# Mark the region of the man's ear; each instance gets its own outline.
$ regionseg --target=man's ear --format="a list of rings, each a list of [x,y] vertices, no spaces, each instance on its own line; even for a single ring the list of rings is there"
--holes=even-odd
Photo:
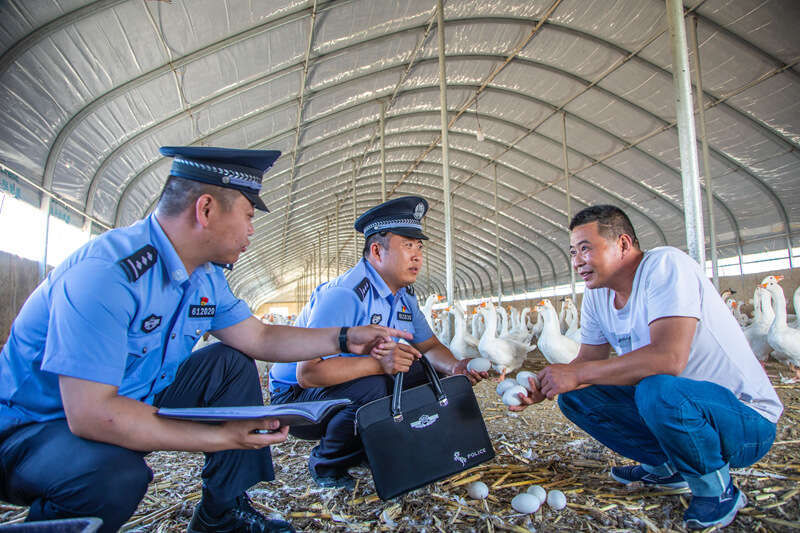
[[[195,217],[198,223],[204,228],[208,227],[210,219],[210,214],[215,202],[214,198],[209,194],[201,194],[195,202]]]
[[[626,234],[621,234],[618,239],[619,244],[621,253],[624,255],[630,252],[633,248],[633,243],[630,236]]]
[[[371,255],[374,253],[377,257],[377,259],[381,259],[381,254],[382,248],[380,244],[376,242],[372,242],[369,249]]]

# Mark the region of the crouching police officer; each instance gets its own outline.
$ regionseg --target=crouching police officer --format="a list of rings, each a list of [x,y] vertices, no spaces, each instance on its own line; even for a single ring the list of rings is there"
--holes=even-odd
[[[422,352],[439,372],[448,375],[465,374],[473,384],[486,377],[486,373],[467,372],[467,360],[459,361],[433,334],[420,309],[412,286],[423,265],[423,241],[429,238],[422,233],[421,221],[429,206],[422,197],[409,196],[388,201],[365,212],[355,221],[355,229],[364,234],[366,239],[362,261],[341,276],[317,287],[295,323],[303,327],[357,326],[367,324],[381,324],[405,331],[412,335],[412,345],[394,341],[379,345],[375,353],[382,357],[359,357],[351,353],[319,358],[299,363],[278,363],[270,371],[271,404],[345,398],[352,402],[321,426],[305,426],[292,432],[296,436],[321,439],[309,457],[309,470],[316,484],[323,487],[353,487],[354,481],[346,469],[363,462],[364,455],[360,437],[354,434],[355,413],[360,406],[391,393],[393,386],[392,375],[405,371],[404,388],[412,387],[425,381],[424,367],[416,360]]]
[[[272,151],[164,147],[160,152],[175,159],[155,213],[127,228],[111,230],[87,243],[51,272],[28,299],[13,324],[9,338],[0,355],[0,499],[30,506],[28,520],[92,516],[103,518],[102,532],[116,531],[134,512],[153,476],[143,458],[151,450],[206,451],[201,502],[197,505],[188,531],[202,532],[241,531],[245,532],[294,531],[287,522],[267,519],[250,506],[245,490],[257,482],[274,479],[269,445],[284,441],[288,431],[275,420],[237,421],[214,425],[155,417],[156,407],[262,405],[260,384],[253,358],[271,361],[298,361],[338,353],[343,343],[346,350],[367,355],[378,343],[399,335],[411,339],[411,334],[377,326],[349,329],[341,342],[340,328],[310,329],[264,325],[253,316],[245,302],[234,297],[219,264],[233,264],[249,244],[254,209],[267,210],[258,195],[263,175],[281,153]],[[192,345],[208,330],[222,341],[191,354]]]

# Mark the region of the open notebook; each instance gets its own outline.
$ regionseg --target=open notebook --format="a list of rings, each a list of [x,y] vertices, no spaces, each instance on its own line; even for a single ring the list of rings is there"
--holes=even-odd
[[[324,420],[338,410],[352,402],[347,399],[337,399],[331,400],[293,403],[277,405],[228,407],[170,408],[159,408],[157,414],[164,417],[196,421],[219,422],[234,420],[258,419],[271,418],[280,420],[282,426],[294,426],[316,424]]]

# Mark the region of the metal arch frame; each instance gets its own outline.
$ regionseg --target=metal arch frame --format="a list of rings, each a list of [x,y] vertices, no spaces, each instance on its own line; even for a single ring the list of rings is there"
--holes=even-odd
[[[254,301],[259,298],[252,296],[253,292],[247,288],[257,281],[258,273],[252,271],[242,278],[232,278],[229,282],[232,288],[232,292],[237,293],[239,297],[250,298]],[[475,287],[474,280],[468,276],[465,278],[462,273],[456,272],[455,277],[464,288],[464,292],[468,292],[468,286],[465,279],[469,280],[469,284],[472,285],[474,293]],[[436,267],[440,268],[444,264],[439,256],[430,255],[425,259],[431,261],[431,263],[437,263]],[[294,252],[286,258],[293,261],[296,255],[302,252]],[[352,265],[347,268],[352,268]],[[292,281],[287,282],[292,284]]]
[[[105,103],[126,92],[158,77],[215,52],[228,46],[269,30],[271,26],[283,25],[293,19],[303,18],[303,12],[310,8],[301,8],[296,11],[253,27],[201,48],[191,53],[168,62],[154,69],[132,79],[98,96],[82,108],[68,120],[60,130],[51,146],[45,166],[43,181],[46,187],[51,187],[55,165],[61,150],[68,137],[77,127],[83,118]],[[334,4],[334,0],[328,0],[326,5]]]
[[[503,214],[505,218],[524,228],[529,231],[539,234],[539,230],[523,223],[507,214]],[[551,271],[555,272],[556,270],[552,262],[551,256],[539,247],[531,244],[536,250],[550,262]],[[507,241],[514,248],[527,255],[531,261],[536,264],[538,270],[538,262],[524,250],[525,248],[513,244],[513,242]],[[545,237],[545,242],[549,243],[564,256],[564,261],[568,264],[568,258],[561,248],[554,242]],[[551,221],[534,212],[528,212],[536,218],[540,218],[545,222],[558,230],[562,229]],[[413,184],[421,187],[432,188],[438,193],[442,189],[438,189],[427,184]],[[488,207],[468,198],[462,198],[472,202],[483,209],[490,209]],[[418,173],[433,176],[438,176],[433,172],[421,172]],[[315,203],[323,202],[327,200],[321,198],[313,201]],[[471,186],[469,187],[479,193],[484,192],[479,189]],[[373,168],[377,165],[372,164],[365,168]],[[302,192],[306,188],[297,191]],[[369,174],[370,177],[375,174]],[[455,166],[460,169],[462,167]],[[463,199],[459,196],[459,200]]]
[[[607,45],[611,44],[609,43],[608,42],[601,39],[601,41]],[[742,168],[741,166],[737,164],[738,165],[734,165],[737,167]],[[745,41],[746,42],[749,44],[750,44],[749,42]]]
[[[230,37],[207,46],[176,60],[176,63],[184,64],[189,62],[195,58],[204,56],[212,52],[218,48],[247,37],[255,33],[260,33],[270,30],[266,26],[275,21],[270,21]],[[481,17],[465,17],[449,20],[448,23],[479,23],[485,19],[494,23],[501,22],[506,22],[516,24],[520,24],[524,22],[529,25],[531,21],[507,16],[499,17],[491,17],[483,16]],[[565,31],[575,35],[579,38],[586,38],[598,43],[605,47],[609,47],[622,53],[621,49],[612,43],[599,37],[564,26],[547,22],[549,28]],[[743,113],[729,104],[724,104],[734,110],[737,115],[753,122],[762,129],[770,133],[777,138],[782,139],[784,143],[792,145],[787,140],[764,125],[756,121],[751,117]],[[67,124],[60,132],[48,155],[48,164],[52,159],[53,152],[60,152],[61,145],[57,143],[62,134],[72,121],[87,110],[87,106],[69,120]],[[390,36],[400,32],[417,31],[424,26],[421,25],[404,29],[392,34],[384,34],[380,36],[358,41],[345,47],[356,46]],[[52,171],[54,168],[54,160],[52,166],[45,165],[45,178],[46,186],[50,186],[52,182],[47,180],[52,180]],[[275,20],[282,23],[309,9],[306,7]],[[122,92],[132,82],[143,79],[147,74],[133,80],[110,91],[105,96],[112,92]],[[636,55],[636,59],[645,63],[648,67],[664,71],[660,67],[644,60]],[[743,41],[764,55],[765,53],[747,41]],[[165,73],[172,69],[165,69],[159,66]],[[700,16],[701,20],[708,21],[708,18]],[[340,53],[341,50],[336,50],[329,53]],[[99,100],[102,96],[93,101],[90,106]],[[713,99],[717,99],[713,95],[709,95]],[[566,70],[561,72],[569,74]],[[615,98],[620,98],[616,93]],[[773,58],[774,61],[780,62]],[[152,73],[159,69],[155,69]]]
[[[575,120],[589,128],[597,131],[602,135],[608,136],[622,146],[627,146],[628,142],[618,137],[614,134],[574,114],[568,113]],[[659,117],[631,102],[602,88],[597,88],[604,94],[610,98],[618,100],[647,115],[663,125],[668,123]],[[525,99],[533,101],[543,106],[555,109],[554,105],[542,100],[523,93],[501,87],[492,87],[491,91],[506,92]],[[226,131],[240,125],[248,120],[255,120],[258,116],[271,110],[267,109],[260,113],[248,116],[239,121],[229,124],[223,128],[207,135],[200,140],[205,139],[217,135],[222,134]],[[344,113],[364,105],[371,105],[374,101],[368,101],[357,104],[326,114],[306,123],[308,125],[324,120],[335,114]],[[677,171],[662,161],[651,154],[634,146],[635,153],[641,153],[653,160],[660,166],[670,171],[671,174],[679,177]],[[532,63],[537,68],[544,68],[554,72],[565,74],[569,78],[587,85],[587,81],[564,72],[546,66],[542,67],[539,63]],[[715,195],[716,200],[723,206],[723,211],[727,214],[732,226],[735,226],[734,219],[731,214],[729,208],[723,204],[721,199]],[[631,183],[643,185],[632,178],[604,164],[603,166],[618,175],[623,176]],[[742,170],[750,176],[753,181],[760,182],[758,178],[751,174],[747,169],[735,162],[731,162],[726,158],[731,165]],[[118,206],[118,213],[123,204],[128,189],[139,176],[135,176],[131,181],[121,196]],[[404,91],[404,95],[415,92],[431,90],[431,87],[419,86],[408,91]],[[548,164],[535,156],[519,149],[519,152],[527,155],[530,157]],[[496,120],[508,124],[513,124],[514,127],[521,127],[503,119],[497,119],[492,116],[492,120]],[[471,84],[460,84],[451,86],[465,87],[469,87]],[[765,184],[761,183],[763,189],[766,193],[769,189]],[[626,205],[636,209],[632,204],[622,199]],[[344,131],[349,131],[365,126],[361,125]],[[647,188],[649,194],[656,194],[654,190]],[[290,105],[284,103],[273,107],[276,109],[283,105]],[[595,187],[602,190],[596,183],[589,186]],[[589,156],[584,156],[595,162],[598,161]],[[661,199],[671,203],[671,202],[658,194]],[[580,151],[573,149],[575,153],[582,154]],[[145,171],[140,172],[140,174],[145,172],[151,167],[146,167]],[[403,115],[393,115],[392,119]],[[717,150],[713,150],[715,155],[719,153]],[[279,138],[284,132],[274,137]],[[545,138],[549,139],[549,137],[542,135]],[[740,234],[737,238],[741,240]],[[571,172],[572,175],[579,176]],[[118,216],[116,222],[119,223]],[[416,112],[419,113],[427,113],[425,112]],[[458,188],[458,184],[454,190]],[[785,217],[784,223],[787,221]],[[312,144],[307,146],[314,146]]]
[[[590,184],[590,185],[595,187],[607,193],[605,194],[611,194],[610,192],[604,189],[603,188],[593,184]],[[532,158],[537,159],[539,159],[532,155],[525,152],[520,151],[520,153]],[[526,177],[530,177],[530,176],[519,171],[511,167],[513,171],[518,172],[520,172],[520,174]],[[624,174],[618,173],[620,172],[614,170],[609,167],[609,170],[618,174],[622,176],[624,176]],[[538,217],[538,216],[535,212],[531,212],[533,215]],[[655,225],[654,227],[659,228],[660,230],[659,226]],[[362,127],[369,127],[367,126],[359,126]],[[305,179],[305,177],[304,177],[300,179]],[[498,120],[503,120],[501,119],[495,119]],[[475,155],[471,153],[470,155]],[[579,176],[577,177],[580,179],[581,179]],[[416,112],[414,113],[418,113],[420,112]],[[546,136],[543,137],[547,138]],[[403,117],[401,116],[400,116],[401,118]],[[543,162],[546,163],[548,162]],[[505,162],[504,165],[505,167]]]
[[[471,255],[461,255],[468,260],[472,258],[470,262],[479,265],[483,262],[490,265],[491,261],[485,257],[491,257],[490,252],[486,248],[479,246],[480,254],[476,254],[474,248],[469,248],[466,246],[462,246],[457,243],[457,249],[467,249]],[[270,248],[263,248],[258,251],[259,256],[269,254],[275,247],[274,243]],[[309,210],[309,214],[300,215],[306,218],[315,216],[313,210]],[[257,257],[252,256],[246,259],[251,263],[259,260]],[[491,280],[491,276],[487,270],[482,266],[480,267],[486,274],[487,279]],[[362,196],[364,198],[370,198],[375,195],[374,191]],[[442,190],[428,185],[422,185],[421,188],[430,188],[438,191]],[[440,224],[439,219],[430,219],[432,224]],[[513,278],[513,271],[507,264],[506,267]],[[466,241],[462,236],[457,236],[457,240]],[[290,253],[293,256],[303,252],[300,251]],[[474,236],[482,241],[486,240],[479,236]],[[524,250],[520,250],[521,252],[530,257]],[[323,198],[316,201],[321,202],[325,201]],[[474,243],[466,243],[470,245],[474,247]],[[432,254],[431,257],[439,257]],[[235,271],[232,277],[236,277]],[[431,228],[431,224],[426,227]],[[470,214],[475,215],[467,211]],[[485,230],[480,231],[485,232]]]
[[[588,182],[585,178],[575,175],[574,177],[587,187],[596,189],[626,205],[630,206],[631,210],[636,212],[643,218],[653,225],[662,241],[667,245],[667,239],[659,225],[637,207],[615,193],[595,183]],[[624,181],[637,188],[643,189],[648,194],[671,206],[682,215],[682,210],[667,197],[663,196],[659,191],[650,188],[615,169],[606,165],[601,165],[609,172],[618,176]],[[550,168],[564,172],[553,164],[519,148],[513,147],[514,152]],[[521,126],[505,119],[484,114],[486,122],[498,122],[520,130]],[[419,115],[428,115],[434,111],[415,111],[408,113],[393,115],[392,119],[399,118],[403,119]],[[529,174],[507,163],[497,161],[503,166],[527,178],[533,177]],[[333,150],[303,163],[304,166],[319,158],[335,154],[338,150]],[[590,161],[597,161],[593,158],[574,148],[573,152]],[[553,139],[541,133],[534,132],[534,135],[555,143]],[[454,129],[450,131],[455,135],[461,135],[472,136],[468,133]],[[355,143],[351,143],[347,146],[351,148],[360,144],[366,144],[366,140]],[[434,133],[434,130],[416,129],[415,133],[423,132]],[[524,195],[524,193],[505,184],[505,187],[510,188],[517,194]],[[502,145],[502,142],[487,137],[488,141]],[[273,179],[282,175],[285,171],[271,175]],[[546,186],[547,182],[534,178],[532,178],[542,184]],[[462,183],[456,183],[455,189],[460,187]],[[392,133],[390,137],[394,137],[398,134]],[[472,152],[467,152],[471,155],[478,155]],[[398,148],[391,148],[388,150],[395,150]],[[356,128],[347,131],[355,131]]]
[[[541,276],[541,270],[539,269],[538,262],[524,249],[503,237],[503,241],[508,244],[514,249],[528,257],[532,264],[536,266],[540,279],[540,284],[544,285]],[[269,248],[261,248],[258,252],[258,256],[252,256],[248,257],[245,266],[258,261],[259,257],[270,253],[274,246]],[[556,270],[549,255],[545,254],[536,244],[526,241],[531,246],[539,251],[547,259],[550,264],[554,282],[557,278]],[[460,198],[460,200],[474,204],[483,209],[487,207],[469,198]],[[437,192],[441,190],[432,185],[424,184],[413,184],[421,188],[430,188]],[[466,212],[469,216],[478,217],[474,212],[459,207],[458,210]],[[518,225],[525,226],[520,222],[507,215],[502,215],[506,218]],[[474,224],[474,227],[478,228],[481,233],[489,233],[478,224]],[[491,258],[491,252],[481,246],[481,250]],[[316,215],[312,208],[310,215],[302,215],[305,219]],[[325,198],[315,199],[313,203],[326,202]],[[513,280],[513,270],[506,265],[506,266]],[[487,279],[491,280],[492,276],[484,269],[486,273]],[[519,264],[521,272],[525,272],[524,268]],[[482,241],[489,242],[476,235],[475,237],[480,238]],[[439,219],[430,219],[437,222]],[[377,175],[373,173],[369,176]],[[372,168],[377,165],[371,165]],[[424,174],[435,175],[429,173]]]

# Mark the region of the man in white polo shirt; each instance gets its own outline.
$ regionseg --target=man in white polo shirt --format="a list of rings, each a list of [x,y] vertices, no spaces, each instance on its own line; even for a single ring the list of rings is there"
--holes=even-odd
[[[573,266],[587,284],[582,305],[582,339],[578,357],[568,365],[550,365],[538,374],[539,389],[531,378],[532,391],[514,411],[555,396],[564,415],[610,449],[640,464],[611,468],[611,477],[624,484],[636,483],[673,488],[689,486],[693,498],[683,517],[688,528],[728,525],[747,501],[743,493],[734,485],[728,469],[751,465],[766,454],[773,442],[782,405],[741,330],[697,262],[678,249],[666,246],[642,252],[629,218],[618,207],[603,205],[584,209],[571,220],[570,252]],[[612,346],[618,357],[608,357]]]

